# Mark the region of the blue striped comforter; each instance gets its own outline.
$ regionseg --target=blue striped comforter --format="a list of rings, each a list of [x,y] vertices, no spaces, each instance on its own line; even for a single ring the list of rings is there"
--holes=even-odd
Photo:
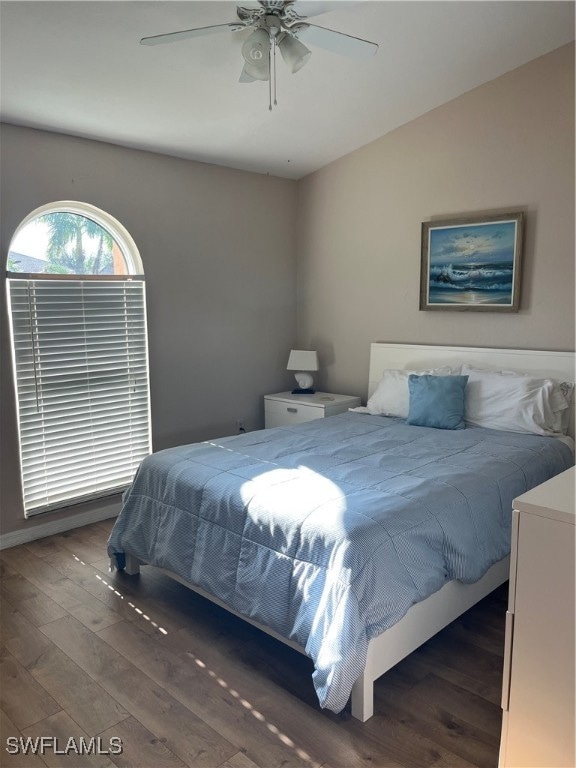
[[[321,706],[338,712],[346,705],[354,682],[364,670],[368,641],[398,621],[415,602],[422,600],[453,579],[473,583],[510,551],[511,501],[520,494],[574,464],[571,450],[557,439],[471,427],[455,431],[409,426],[402,421],[353,412],[290,427],[276,428],[161,451],[144,460],[124,498],[124,506],[109,539],[109,555],[128,552],[147,563],[165,568],[210,592],[243,615],[264,624],[301,645],[315,662],[314,683]]]

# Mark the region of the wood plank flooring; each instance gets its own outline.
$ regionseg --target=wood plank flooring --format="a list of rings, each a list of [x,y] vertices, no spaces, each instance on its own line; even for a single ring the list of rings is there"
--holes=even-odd
[[[26,768],[298,768],[497,768],[501,723],[500,699],[507,589],[499,589],[376,682],[374,717],[366,723],[319,710],[311,679],[311,661],[163,576],[145,572],[135,578],[109,573],[105,547],[112,521],[106,521],[0,552],[2,610],[0,660],[0,766]],[[40,754],[9,754],[7,738],[54,737],[61,753],[69,740],[100,738],[101,754],[58,754],[49,746]],[[116,754],[109,748],[113,738],[122,740],[122,754]]]

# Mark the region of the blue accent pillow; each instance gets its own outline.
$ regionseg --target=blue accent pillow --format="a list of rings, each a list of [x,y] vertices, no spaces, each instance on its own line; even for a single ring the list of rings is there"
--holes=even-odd
[[[465,388],[469,377],[465,375],[442,376],[410,374],[408,378],[409,392],[409,410],[407,424],[442,429],[464,429]]]

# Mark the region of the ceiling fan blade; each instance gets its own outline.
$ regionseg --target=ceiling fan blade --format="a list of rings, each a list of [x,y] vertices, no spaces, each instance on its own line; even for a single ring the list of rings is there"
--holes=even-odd
[[[345,11],[358,5],[357,0],[333,0],[332,2],[325,0],[296,0],[291,6],[295,13],[302,17],[311,17],[337,11]]]
[[[368,58],[374,55],[378,49],[378,44],[340,32],[309,24],[303,24],[296,34],[297,38],[308,45],[314,45],[339,54],[359,59]]]
[[[149,37],[145,37],[140,40],[141,45],[153,46],[206,35],[216,34],[228,30],[235,31],[244,27],[237,23],[227,23],[225,24],[213,25],[209,26],[163,34]]]

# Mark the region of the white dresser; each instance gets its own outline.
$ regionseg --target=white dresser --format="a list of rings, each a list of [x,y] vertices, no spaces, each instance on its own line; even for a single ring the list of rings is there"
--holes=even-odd
[[[360,397],[322,392],[316,392],[312,394],[293,394],[289,391],[264,396],[265,414],[265,427],[268,428],[300,423],[335,415],[346,411],[350,408],[361,405]]]
[[[506,619],[506,635],[502,702],[503,718],[499,767],[504,768],[574,768],[575,762],[575,469],[572,468],[517,498],[514,503],[509,604]]]

